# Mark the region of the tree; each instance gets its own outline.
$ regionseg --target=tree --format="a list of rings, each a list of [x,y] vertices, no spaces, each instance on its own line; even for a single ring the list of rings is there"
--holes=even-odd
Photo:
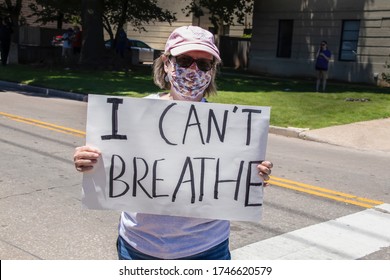
[[[175,14],[165,9],[165,10],[158,6],[157,0],[108,0],[104,2],[104,11],[103,20],[104,28],[112,40],[115,36],[119,29],[128,23],[136,30],[144,30],[145,32],[144,24],[154,23],[157,21],[171,23],[176,20]],[[116,32],[112,31],[116,29]]]
[[[19,35],[18,31],[18,27],[22,20],[21,16],[22,0],[4,0],[4,2],[0,4],[0,17],[2,18],[6,18],[11,21],[10,22],[12,26],[14,32],[13,35],[13,41],[18,42]]]
[[[103,23],[103,14],[104,0],[82,0],[82,10],[83,41],[80,59],[80,63],[86,66],[90,66],[95,67],[103,63],[105,63],[104,58],[104,46]]]
[[[72,23],[81,22],[83,33],[83,42],[80,62],[83,64],[100,64],[104,57],[104,44],[103,27],[107,32],[111,39],[115,38],[119,29],[129,22],[137,30],[145,30],[142,24],[159,21],[172,22],[176,20],[174,13],[163,9],[157,5],[157,0],[55,0],[37,0],[35,4],[30,5],[34,15],[38,17],[37,22],[45,23],[57,21],[58,28],[62,28],[62,23]]]
[[[176,19],[174,14],[167,10],[160,8],[157,4],[157,0],[103,0],[103,12],[102,16],[103,22],[103,26],[112,40],[119,27],[123,27],[125,23],[129,23],[135,28],[141,30],[146,30],[143,26],[145,23],[149,24],[150,22],[163,21],[171,23]],[[50,22],[57,22],[57,28],[62,29],[63,23],[80,24],[81,19],[82,1],[78,0],[36,0],[35,3],[28,4],[33,13],[29,16],[36,16],[37,18],[36,22],[40,23],[44,25]]]
[[[11,20],[14,25],[19,25],[22,5],[22,0],[18,0],[14,1],[10,0],[4,0],[4,2],[0,4],[0,17],[8,18]]]
[[[166,21],[170,23],[176,19],[174,15],[167,10],[164,10],[157,5],[157,0],[83,0],[83,5],[82,10],[83,14],[82,18],[83,24],[83,46],[81,56],[81,62],[85,64],[90,64],[98,61],[102,61],[104,48],[103,35],[103,26],[112,40],[115,36],[112,28],[116,28],[116,32],[128,22],[135,28],[140,29],[144,29],[143,24],[158,21]],[[94,10],[94,16],[90,13]]]
[[[245,24],[245,16],[252,13],[253,11],[254,0],[191,0],[190,4],[187,5],[183,10],[188,17],[191,13],[196,17],[205,16],[205,10],[207,10],[210,14],[209,18],[215,29],[218,35],[222,35],[223,31],[224,25],[233,25],[236,23],[241,24]]]
[[[80,18],[81,4],[80,0],[36,0],[35,3],[30,3],[28,7],[32,10],[32,14],[29,16],[36,16],[37,18],[36,22],[44,25],[50,22],[57,22],[57,28],[62,29],[64,23],[70,23],[74,24],[76,23],[80,24]]]

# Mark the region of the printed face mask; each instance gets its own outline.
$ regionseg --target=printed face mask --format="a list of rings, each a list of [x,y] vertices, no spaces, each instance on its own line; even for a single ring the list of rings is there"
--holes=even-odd
[[[174,94],[176,94],[182,98],[189,101],[199,101],[204,92],[210,83],[211,81],[211,76],[210,71],[205,72],[200,70],[196,67],[195,69],[190,67],[188,68],[179,67],[179,66],[171,62],[173,66],[174,70],[168,73],[168,78],[171,84]]]

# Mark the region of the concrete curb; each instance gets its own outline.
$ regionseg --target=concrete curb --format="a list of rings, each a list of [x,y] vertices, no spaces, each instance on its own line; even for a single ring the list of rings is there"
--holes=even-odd
[[[288,128],[274,126],[270,126],[269,131],[269,133],[280,135],[284,136],[298,138],[305,139],[307,138],[303,137],[303,133],[309,130],[308,128],[304,128],[286,127]]]
[[[27,91],[40,94],[40,95],[57,97],[69,99],[86,102],[88,98],[87,94],[76,93],[63,91],[54,89],[41,88],[41,87],[27,85],[19,83],[10,82],[4,81],[0,81],[0,86],[13,89]]]
[[[336,145],[337,145],[336,143],[332,143],[323,139],[322,139],[319,137],[314,136],[306,134],[306,132],[311,132],[308,130],[306,130],[299,133],[298,138],[309,141],[325,143]]]

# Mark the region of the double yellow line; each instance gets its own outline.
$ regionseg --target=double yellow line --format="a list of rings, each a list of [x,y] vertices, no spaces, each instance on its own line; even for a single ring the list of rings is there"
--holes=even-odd
[[[281,187],[317,196],[334,200],[345,203],[351,204],[362,207],[367,208],[371,208],[379,205],[385,202],[365,198],[345,193],[332,190],[311,185],[297,182],[282,178],[271,176],[269,183],[275,186]]]
[[[312,195],[329,199],[362,207],[367,208],[371,208],[384,203],[385,202],[364,198],[349,194],[315,186],[294,181],[282,178],[271,176],[269,183],[276,186],[293,190],[305,193]],[[85,137],[86,133],[85,132],[49,123],[27,118],[22,117],[2,112],[0,112],[0,115],[4,116],[16,121],[40,127],[62,133],[70,134],[76,136],[81,137]]]
[[[82,131],[77,130],[49,123],[40,121],[38,120],[32,119],[10,114],[4,112],[0,112],[0,115],[7,117],[15,121],[32,125],[51,130],[62,133],[70,134],[76,136],[81,137],[85,137],[86,133]]]

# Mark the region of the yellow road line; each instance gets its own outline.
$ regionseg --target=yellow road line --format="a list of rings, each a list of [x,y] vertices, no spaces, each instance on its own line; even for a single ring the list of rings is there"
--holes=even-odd
[[[325,198],[366,208],[371,208],[384,203],[385,202],[364,198],[349,194],[315,186],[290,180],[282,178],[271,176],[269,183],[275,186],[281,187]],[[82,131],[69,128],[33,119],[21,117],[16,115],[0,112],[0,115],[4,116],[16,121],[40,127],[62,133],[65,133],[80,137],[85,137],[86,133]]]
[[[37,120],[23,117],[6,113],[4,112],[0,112],[0,115],[7,117],[15,121],[33,125],[40,127],[58,132],[63,133],[69,134],[81,137],[85,137],[86,133],[82,131],[69,128]]]
[[[269,183],[275,186],[281,187],[298,191],[305,193],[338,201],[346,203],[355,205],[366,208],[371,208],[384,203],[385,202],[365,198],[345,193],[323,188],[290,180],[282,178],[271,176]]]

